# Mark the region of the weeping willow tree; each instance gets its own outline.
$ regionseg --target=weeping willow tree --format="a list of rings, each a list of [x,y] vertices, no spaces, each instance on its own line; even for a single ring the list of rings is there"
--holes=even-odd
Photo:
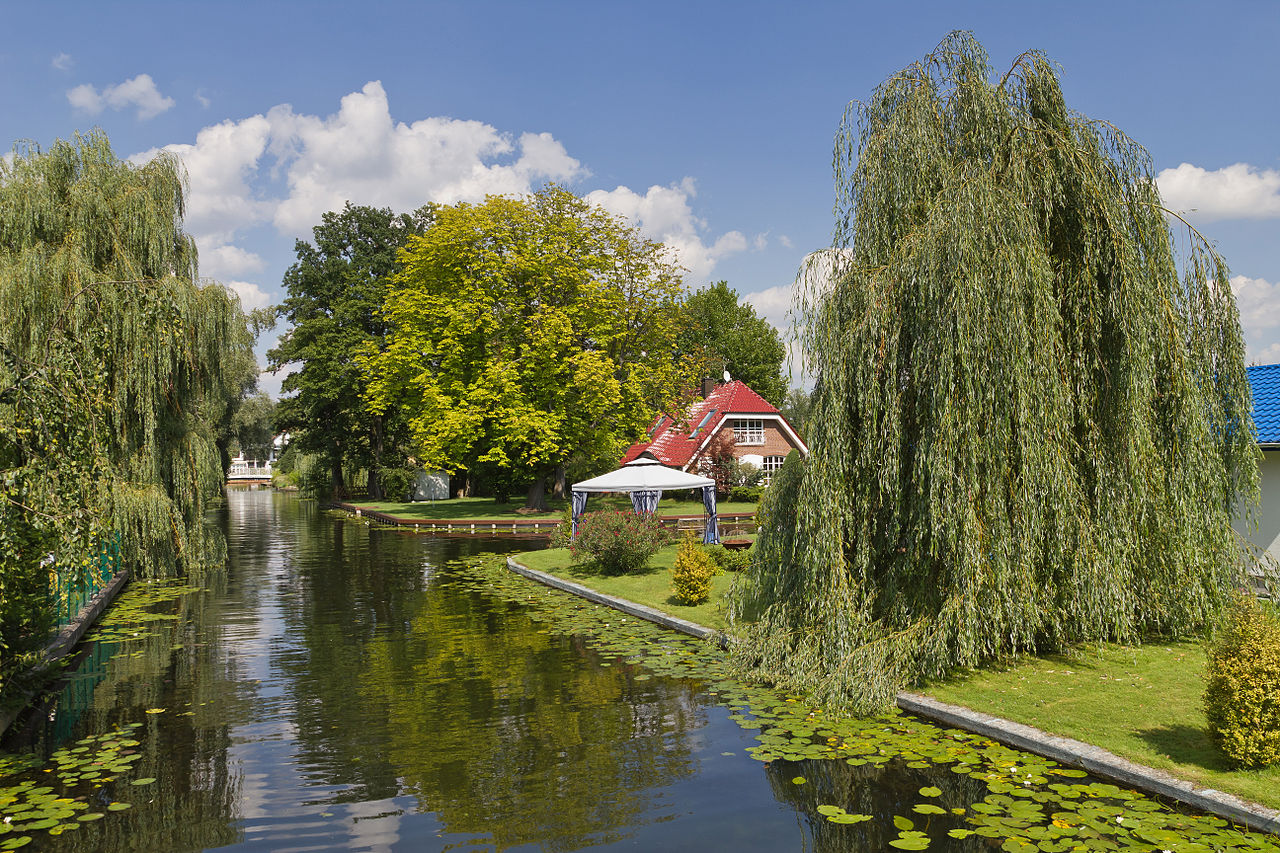
[[[865,710],[885,706],[903,685],[998,658],[1089,641],[1122,641],[1187,632],[1205,621],[1239,582],[1239,547],[1230,523],[1238,501],[1257,495],[1258,475],[1240,328],[1224,262],[1195,230],[1174,242],[1146,151],[1114,127],[1067,110],[1052,64],[1039,53],[1026,53],[999,79],[973,36],[956,32],[929,56],[881,84],[868,103],[851,105],[836,141],[836,246],[823,257],[835,275],[813,277],[798,301],[803,348],[816,376],[808,460],[793,459],[777,476],[763,508],[768,521],[736,612],[756,616],[736,654],[739,666],[759,677],[813,690],[825,701]]]
[[[40,150],[16,151],[11,160],[0,160],[0,590],[7,604],[0,616],[6,640],[35,633],[49,581],[92,570],[90,557],[104,539],[118,537],[127,564],[144,577],[199,573],[222,560],[221,540],[204,522],[206,499],[220,490],[223,472],[214,432],[240,398],[253,341],[236,298],[220,286],[198,283],[194,242],[182,231],[183,179],[179,163],[165,154],[139,167],[117,159],[104,135],[95,133]],[[9,610],[26,609],[25,623]]]

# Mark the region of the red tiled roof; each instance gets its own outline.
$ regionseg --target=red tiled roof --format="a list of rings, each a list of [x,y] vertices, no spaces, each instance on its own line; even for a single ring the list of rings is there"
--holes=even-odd
[[[622,460],[622,464],[632,461],[642,452],[647,450],[666,465],[684,469],[708,435],[716,434],[727,416],[750,414],[780,414],[779,410],[738,379],[717,386],[706,399],[696,402],[690,407],[685,428],[679,428],[670,416],[663,414],[656,419],[651,441],[634,444],[628,449]],[[709,412],[714,412],[707,424],[701,424]]]

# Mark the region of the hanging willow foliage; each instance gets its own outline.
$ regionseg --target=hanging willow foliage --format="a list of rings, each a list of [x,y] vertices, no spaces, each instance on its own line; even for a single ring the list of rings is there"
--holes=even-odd
[[[1019,653],[1053,650],[1082,641],[1124,641],[1189,631],[1218,608],[1239,579],[1238,544],[1230,523],[1239,499],[1257,496],[1258,474],[1240,327],[1224,261],[1191,229],[1180,268],[1147,153],[1113,126],[1068,111],[1050,61],[1039,53],[1025,53],[997,83],[982,47],[969,34],[955,33],[929,56],[881,84],[868,104],[851,105],[836,141],[837,243],[824,259],[837,273],[800,295],[800,337],[817,379],[810,431],[810,458],[786,465],[766,499],[767,527],[736,612],[758,615],[736,657],[743,671],[780,683],[814,689],[823,700],[867,710],[887,705],[904,684]]]
[[[30,575],[37,562],[64,572],[80,567],[101,539],[119,534],[125,563],[141,576],[196,575],[223,560],[221,538],[204,520],[208,497],[219,494],[224,474],[213,431],[240,398],[253,341],[237,299],[222,286],[198,283],[195,244],[182,228],[184,179],[179,162],[165,153],[138,167],[118,159],[100,131],[40,150],[16,151],[11,161],[0,160],[0,434],[4,531],[0,536],[0,584]]]

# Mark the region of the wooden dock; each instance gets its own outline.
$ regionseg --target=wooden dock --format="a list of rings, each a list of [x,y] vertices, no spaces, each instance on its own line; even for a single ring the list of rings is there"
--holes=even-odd
[[[326,503],[326,508],[337,509],[381,525],[410,529],[421,533],[443,533],[457,535],[550,535],[560,524],[560,518],[524,519],[438,519],[404,518],[342,502]],[[718,516],[722,533],[737,532],[754,532],[753,512],[724,513]],[[658,517],[661,523],[678,531],[700,532],[705,526],[704,516],[671,515]]]

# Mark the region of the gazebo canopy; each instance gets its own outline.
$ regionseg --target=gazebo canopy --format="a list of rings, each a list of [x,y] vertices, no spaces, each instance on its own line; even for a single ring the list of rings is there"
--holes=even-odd
[[[572,535],[576,537],[578,521],[585,509],[588,493],[625,492],[630,494],[633,507],[637,513],[655,511],[664,490],[701,489],[708,521],[703,542],[719,542],[715,480],[668,467],[646,452],[636,459],[609,473],[574,484],[571,488],[572,506]]]
[[[653,490],[696,489],[716,485],[713,479],[689,473],[665,466],[652,456],[643,455],[616,470],[575,484],[571,487],[574,492],[628,492]]]

